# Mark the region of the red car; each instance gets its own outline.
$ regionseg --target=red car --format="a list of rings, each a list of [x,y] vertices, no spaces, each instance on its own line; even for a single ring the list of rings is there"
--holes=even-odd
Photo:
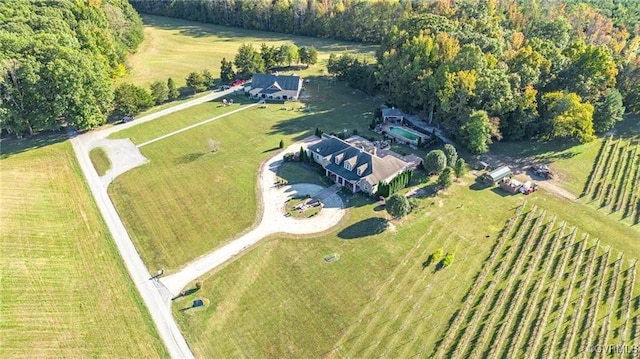
[[[232,84],[233,86],[237,86],[242,85],[246,82],[245,81],[240,79],[236,79]]]

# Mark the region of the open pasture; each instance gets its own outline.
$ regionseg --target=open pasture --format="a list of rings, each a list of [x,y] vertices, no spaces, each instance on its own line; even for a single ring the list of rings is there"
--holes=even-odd
[[[603,211],[614,214],[632,224],[640,224],[640,143],[632,139],[614,138],[610,136],[604,140],[583,191],[582,196]]]
[[[179,87],[185,85],[185,79],[190,72],[208,69],[215,77],[219,77],[220,63],[223,58],[233,61],[238,48],[244,43],[251,44],[259,50],[260,44],[264,43],[270,46],[286,44],[294,44],[299,47],[306,46],[314,46],[318,51],[319,63],[326,62],[331,52],[342,53],[346,52],[368,56],[373,56],[376,46],[347,42],[242,29],[149,15],[142,15],[145,26],[145,38],[135,54],[128,58],[128,74],[123,81],[145,86],[156,80],[166,81],[171,76]],[[310,71],[305,70],[301,74],[317,73],[322,66],[311,66]]]
[[[488,252],[478,242],[487,233],[497,232],[502,225],[503,219],[487,217],[475,203],[457,209],[461,201],[439,196],[419,199],[422,206],[406,220],[395,221],[387,228],[387,213],[364,195],[349,196],[347,221],[330,233],[312,238],[298,238],[274,236],[206,278],[202,289],[190,296],[174,300],[174,313],[195,353],[203,357],[342,357],[349,353],[353,357],[372,357],[364,353],[382,355],[386,347],[375,343],[381,339],[392,348],[403,349],[402,344],[415,338],[430,349],[447,320],[453,314],[469,283]],[[456,262],[450,269],[435,273],[433,265],[423,268],[422,263],[439,246],[456,253]],[[210,298],[212,304],[201,312],[183,310],[196,297]],[[486,226],[467,231],[457,229],[482,219]],[[449,225],[450,220],[462,213],[466,215],[454,229]],[[340,259],[329,264],[323,260],[328,253],[337,253]],[[458,186],[449,193],[454,196],[467,190]],[[402,320],[399,326],[390,322],[397,314]],[[416,354],[424,348],[410,348],[405,353]]]
[[[549,297],[557,307],[564,303],[565,294],[571,297],[562,324],[564,334],[578,321],[578,334],[592,318],[596,286],[606,282],[597,307],[596,333],[591,339],[575,334],[573,348],[608,335],[607,343],[616,344],[623,336],[629,342],[639,331],[638,288],[630,290],[635,259],[640,251],[636,230],[602,215],[580,201],[571,202],[542,191],[527,197],[527,207],[522,207],[523,195],[508,196],[495,189],[469,190],[475,176],[470,173],[444,193],[417,199],[420,207],[403,220],[393,222],[383,231],[388,216],[378,204],[360,196],[350,198],[348,216],[343,224],[330,233],[312,238],[275,237],[260,244],[236,260],[206,277],[201,292],[174,301],[174,314],[195,352],[205,357],[377,357],[448,356],[464,346],[462,357],[481,339],[475,334],[486,328],[490,337],[472,355],[484,355],[496,332],[501,333],[504,311],[496,303],[499,297],[515,311],[516,307],[508,295],[522,284],[526,292],[518,308],[529,302],[529,291],[540,290],[536,304]],[[435,263],[422,267],[430,254],[439,248],[456,254],[453,266],[435,272]],[[541,210],[531,211],[533,205],[553,213],[571,213],[572,224],[566,223],[563,234],[571,234],[571,227],[579,223],[574,242],[557,233],[563,221],[550,215],[538,219]],[[537,306],[526,317],[514,316],[509,330],[516,324],[528,333],[542,317]],[[211,305],[199,312],[182,311],[196,296],[211,299]],[[559,308],[553,307],[543,334],[547,340],[559,317]],[[580,242],[583,233],[589,233],[592,239],[583,241],[586,251],[583,261],[572,244]],[[510,220],[514,231],[499,236],[506,221],[519,208],[519,215]],[[337,253],[341,259],[330,264],[322,259],[329,253]],[[566,251],[571,255],[562,273],[558,263]],[[590,286],[581,306],[577,307],[583,284]],[[531,334],[520,334],[519,348],[525,346]],[[587,272],[592,253],[596,260],[590,277]],[[606,270],[601,254],[609,252]],[[559,283],[553,298],[551,290],[556,279]],[[614,304],[609,324],[603,322]],[[493,295],[487,304],[478,296]],[[573,286],[569,283],[572,273],[578,273]],[[595,238],[602,238],[600,245],[589,251],[595,244]],[[556,338],[556,343],[569,343],[569,339]],[[460,314],[463,323],[452,328]],[[480,277],[487,266],[492,270],[484,277]],[[565,354],[556,344],[554,354]],[[574,322],[568,313],[578,313]],[[537,342],[536,351],[542,352],[542,345]],[[531,288],[539,279],[541,287]],[[429,182],[419,187],[433,188]],[[452,338],[444,339],[453,330]],[[497,352],[505,352],[503,345]]]
[[[71,146],[63,134],[51,135],[39,135],[32,139],[19,140],[1,140],[3,157],[0,161],[0,281],[0,358],[13,358],[164,357],[168,356],[144,305],[128,275],[117,250],[83,180]]]
[[[141,147],[142,153],[150,160],[149,164],[135,169],[115,179],[108,190],[145,263],[153,270],[157,268],[174,269],[203,254],[249,229],[256,220],[258,206],[256,192],[257,174],[261,162],[275,154],[281,139],[288,145],[313,134],[316,126],[327,132],[356,131],[365,136],[377,135],[367,129],[373,112],[374,102],[349,89],[343,84],[313,77],[306,92],[310,97],[303,103],[312,107],[310,112],[297,111],[301,103],[268,103],[266,109],[255,106],[193,129]],[[239,108],[238,104],[226,107],[217,102],[209,102],[114,134],[116,138],[128,137],[139,144],[184,127]],[[208,145],[210,139],[220,144],[217,152],[212,152]],[[320,96],[320,91],[328,92],[327,96]]]

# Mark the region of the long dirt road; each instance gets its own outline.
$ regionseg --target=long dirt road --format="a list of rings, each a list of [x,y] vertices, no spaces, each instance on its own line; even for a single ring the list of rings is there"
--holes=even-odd
[[[156,279],[150,279],[150,275],[131,240],[112,202],[107,193],[107,186],[103,183],[93,167],[89,157],[89,151],[96,141],[103,140],[112,133],[197,105],[222,97],[229,95],[240,88],[232,88],[226,91],[208,94],[202,97],[139,118],[132,122],[96,131],[92,131],[76,136],[71,140],[78,162],[98,207],[106,223],[128,271],[150,314],[157,328],[159,334],[169,353],[172,358],[194,358],[193,354],[177,325],[171,313],[170,293]]]
[[[342,217],[344,205],[336,194],[330,193],[323,200],[325,207],[319,216],[306,220],[298,220],[284,216],[283,208],[285,199],[293,193],[301,193],[313,195],[323,189],[319,186],[304,184],[274,188],[276,169],[282,161],[282,153],[278,154],[263,164],[259,173],[258,185],[262,193],[262,207],[261,220],[254,230],[222,247],[190,263],[177,273],[162,279],[152,278],[137,251],[107,192],[108,184],[118,175],[146,162],[136,146],[128,140],[112,140],[106,139],[110,134],[211,100],[229,95],[238,88],[233,88],[227,91],[210,94],[137,119],[133,122],[75,136],[71,140],[79,165],[86,179],[92,194],[114,240],[132,280],[140,294],[157,328],[159,335],[172,358],[194,358],[193,354],[173,317],[171,309],[171,299],[189,282],[233,258],[266,236],[279,232],[300,234],[321,232],[337,224]],[[103,147],[112,162],[112,167],[117,170],[100,178],[89,159],[89,151],[95,147]],[[301,143],[295,143],[294,150],[298,149]],[[218,116],[210,121],[224,116]]]

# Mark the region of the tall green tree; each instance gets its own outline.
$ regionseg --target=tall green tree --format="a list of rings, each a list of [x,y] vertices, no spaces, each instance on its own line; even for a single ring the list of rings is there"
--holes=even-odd
[[[167,101],[169,97],[169,90],[167,84],[163,81],[154,81],[150,86],[151,94],[156,105],[158,105]]]
[[[593,120],[593,125],[595,132],[602,133],[607,131],[614,127],[616,122],[622,121],[625,108],[623,104],[622,96],[616,88],[609,88],[604,94],[594,105]]]
[[[203,84],[207,90],[213,88],[214,84],[214,78],[212,74],[211,74],[209,70],[206,69],[202,71],[202,76]]]
[[[278,49],[272,46],[268,46],[267,44],[263,43],[262,42],[260,50],[260,54],[264,62],[265,68],[266,69],[270,69],[275,67],[277,62],[277,51]]]
[[[411,209],[410,203],[407,198],[403,195],[397,193],[390,196],[386,201],[386,211],[394,218],[398,218],[403,217],[409,213]]]
[[[242,44],[239,49],[235,57],[234,61],[237,71],[237,76],[243,79],[248,79],[255,73],[261,73],[265,71],[265,66],[264,61],[258,52],[254,49],[252,45],[248,44]]]
[[[206,86],[205,81],[201,73],[195,72],[191,72],[186,79],[186,85],[192,89],[194,93],[201,92],[205,90],[206,90]]]
[[[443,152],[445,153],[447,160],[446,162],[448,166],[453,167],[457,161],[458,155],[456,148],[453,145],[449,144],[445,144],[444,147]]]
[[[455,163],[454,168],[455,176],[458,178],[462,177],[466,172],[466,163],[464,159],[462,158],[458,158]]]
[[[453,182],[453,172],[451,168],[452,167],[446,167],[440,174],[438,178],[438,184],[443,187],[447,188],[451,186]]]
[[[180,96],[180,93],[173,79],[172,78],[168,78],[167,83],[168,96],[168,100],[172,101],[176,99]]]
[[[486,111],[482,110],[472,111],[467,120],[461,127],[459,133],[459,140],[471,153],[480,154],[488,151],[488,146],[491,142],[491,136],[492,126]]]
[[[114,93],[114,102],[113,104],[115,112],[122,115],[130,115],[135,114],[153,106],[154,100],[150,92],[145,89],[129,83],[123,83],[117,87]]]
[[[425,170],[428,174],[438,174],[442,172],[447,166],[447,158],[445,154],[442,150],[431,150],[425,157],[424,161],[423,166]]]
[[[301,47],[299,50],[299,58],[301,63],[308,65],[313,65],[317,63],[318,57],[318,53],[316,48],[312,46],[308,47]]]
[[[233,82],[235,78],[235,74],[233,70],[233,64],[231,61],[227,61],[225,57],[221,61],[220,77],[223,84],[229,84]]]

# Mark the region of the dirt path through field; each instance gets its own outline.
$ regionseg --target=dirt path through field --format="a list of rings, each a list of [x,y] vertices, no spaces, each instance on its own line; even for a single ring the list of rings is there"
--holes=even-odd
[[[561,186],[561,179],[556,176],[551,179],[547,179],[539,177],[532,173],[530,169],[531,165],[537,162],[535,159],[531,157],[517,158],[517,159],[504,155],[498,155],[489,153],[482,156],[482,160],[490,164],[495,168],[502,166],[509,166],[518,180],[525,181],[531,181],[537,183],[539,187],[545,191],[557,196],[573,201],[577,200],[577,196]]]

